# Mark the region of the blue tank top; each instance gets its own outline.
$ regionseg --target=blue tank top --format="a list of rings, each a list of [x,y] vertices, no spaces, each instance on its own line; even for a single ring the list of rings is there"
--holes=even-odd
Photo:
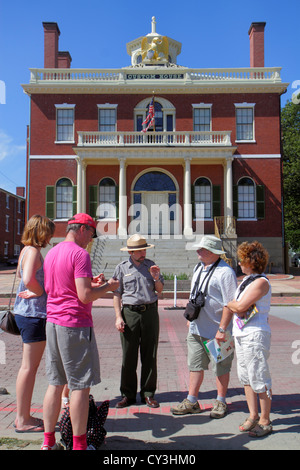
[[[16,300],[14,306],[14,313],[21,316],[29,317],[46,318],[46,312],[47,296],[45,290],[41,296],[29,299],[24,299],[18,296],[18,293],[27,289],[23,281],[23,272],[22,263],[24,255],[27,250],[24,250],[23,255],[20,261],[20,268],[21,280],[17,290]],[[35,278],[44,289],[44,278],[43,261],[41,256],[42,266],[37,270]]]

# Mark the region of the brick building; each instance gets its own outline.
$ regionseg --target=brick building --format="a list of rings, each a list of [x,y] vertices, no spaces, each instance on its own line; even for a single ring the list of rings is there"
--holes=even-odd
[[[0,211],[2,223],[0,227],[0,262],[2,263],[13,259],[17,259],[21,249],[21,238],[24,227],[25,217],[25,188],[19,186],[16,191],[16,195],[0,188]]]
[[[283,270],[283,242],[280,126],[280,97],[289,85],[281,82],[280,67],[264,67],[264,35],[265,23],[252,23],[249,30],[250,50],[250,68],[194,69],[176,64],[181,50],[181,43],[156,32],[156,20],[152,18],[151,33],[127,43],[127,51],[131,61],[128,67],[111,69],[73,69],[70,52],[59,52],[59,29],[57,23],[44,23],[44,68],[32,69],[29,83],[22,85],[30,100],[29,150],[27,167],[29,186],[27,192],[28,214],[43,213],[54,219],[56,224],[56,239],[61,239],[65,235],[66,220],[75,212],[87,212],[98,219],[101,234],[116,234],[120,238],[137,231],[154,238],[189,238],[199,233],[220,233],[229,257],[236,266],[236,244],[244,240],[259,239],[269,250],[274,270]],[[145,122],[153,98],[155,123],[147,131]]]

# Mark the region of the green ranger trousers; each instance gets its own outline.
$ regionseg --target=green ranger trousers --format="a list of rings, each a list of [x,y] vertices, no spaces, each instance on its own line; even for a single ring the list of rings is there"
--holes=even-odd
[[[124,306],[122,310],[123,319],[126,324],[124,333],[120,333],[123,355],[121,377],[121,384],[120,388],[122,396],[126,396],[129,399],[136,400],[137,388],[137,370],[139,351],[140,350],[141,371],[140,386],[140,393],[142,400],[146,397],[153,397],[156,389],[157,377],[157,353],[159,334],[159,318],[157,306],[157,302],[147,305],[144,311],[135,311],[129,306]]]

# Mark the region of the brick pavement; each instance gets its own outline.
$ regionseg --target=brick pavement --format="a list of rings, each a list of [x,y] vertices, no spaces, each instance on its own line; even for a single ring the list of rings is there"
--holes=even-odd
[[[216,396],[215,387],[215,379],[210,371],[206,373],[204,382],[199,395],[199,401],[204,413],[197,415],[173,417],[170,412],[170,407],[182,400],[186,395],[188,384],[188,374],[186,364],[186,325],[180,309],[173,309],[170,301],[160,301],[160,332],[158,370],[158,386],[156,396],[161,405],[159,409],[151,409],[137,401],[136,405],[122,410],[114,408],[120,396],[119,387],[121,360],[121,352],[119,336],[114,327],[114,310],[110,307],[94,308],[93,313],[100,356],[102,382],[91,390],[97,402],[110,399],[110,411],[106,422],[107,438],[101,450],[109,452],[131,450],[166,451],[196,451],[202,449],[300,449],[300,417],[299,372],[300,364],[293,363],[300,355],[293,347],[298,340],[298,348],[300,352],[300,327],[288,321],[271,316],[272,346],[270,361],[273,383],[273,394],[272,417],[274,432],[269,436],[260,440],[250,439],[248,435],[239,433],[238,426],[247,414],[247,408],[243,391],[237,379],[235,362],[232,370],[228,394],[229,414],[223,421],[209,419],[209,411]],[[0,333],[0,345],[5,345],[5,364],[0,363],[0,387],[6,387],[10,395],[0,395],[0,437],[15,437],[34,441],[42,438],[41,434],[16,434],[12,426],[16,413],[15,381],[21,358],[21,339]],[[32,411],[35,416],[42,417],[42,403],[47,384],[43,360],[39,369],[32,404]],[[25,449],[39,449],[39,444],[33,443]]]

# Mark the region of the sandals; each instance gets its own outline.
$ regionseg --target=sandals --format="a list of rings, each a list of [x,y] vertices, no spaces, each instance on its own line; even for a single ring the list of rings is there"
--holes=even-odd
[[[268,425],[262,425],[258,423],[257,424],[249,433],[249,436],[252,437],[262,437],[267,435],[271,433],[272,431],[272,426],[270,422]]]
[[[239,425],[239,430],[242,432],[248,432],[254,428],[257,424],[259,420],[259,416],[257,419],[253,420],[252,418],[248,417],[243,423]]]

